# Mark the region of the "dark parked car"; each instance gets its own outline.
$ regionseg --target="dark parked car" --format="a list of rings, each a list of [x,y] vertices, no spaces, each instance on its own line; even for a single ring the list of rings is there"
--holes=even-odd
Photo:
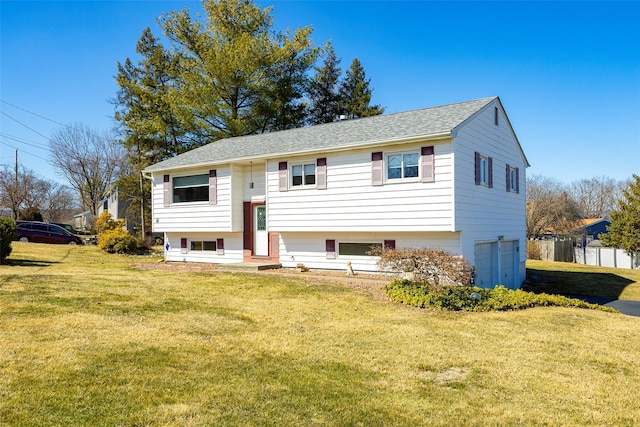
[[[63,228],[57,225],[40,222],[30,221],[18,221],[15,235],[15,239],[21,242],[52,243],[67,244],[75,245],[76,244],[83,244],[83,241],[80,237],[69,232]]]

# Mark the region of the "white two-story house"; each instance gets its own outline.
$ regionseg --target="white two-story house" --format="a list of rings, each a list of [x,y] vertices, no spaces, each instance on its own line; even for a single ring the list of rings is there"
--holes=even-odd
[[[476,285],[487,286],[502,285],[518,288],[525,277],[525,171],[528,163],[498,96],[419,110],[337,122],[277,132],[224,139],[190,151],[146,168],[145,173],[152,181],[153,231],[165,233],[165,257],[167,261],[209,262],[213,263],[274,262],[290,268],[302,263],[313,269],[346,269],[348,261],[356,271],[375,271],[377,259],[366,254],[374,245],[387,249],[409,247],[441,248],[465,257],[476,269]]]

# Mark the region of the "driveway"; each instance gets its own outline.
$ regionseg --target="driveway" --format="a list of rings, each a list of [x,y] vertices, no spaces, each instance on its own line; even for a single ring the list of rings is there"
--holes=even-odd
[[[607,306],[615,309],[619,311],[624,314],[632,316],[640,317],[640,301],[621,300],[608,298],[573,295],[568,295],[568,297],[575,298],[579,299],[586,302],[596,304]]]

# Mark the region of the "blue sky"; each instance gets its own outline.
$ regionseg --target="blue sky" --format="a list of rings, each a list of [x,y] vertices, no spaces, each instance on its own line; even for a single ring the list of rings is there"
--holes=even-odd
[[[356,56],[362,61],[374,89],[373,102],[385,106],[390,113],[499,95],[530,163],[528,174],[541,174],[566,182],[603,175],[622,180],[640,173],[640,55],[640,2],[542,2],[324,1],[257,1],[263,8],[272,4],[275,30],[311,25],[317,45],[331,40],[345,70]],[[145,27],[149,26],[157,37],[162,35],[154,20],[162,13],[187,7],[194,13],[201,10],[200,1],[0,1],[0,33],[0,165],[13,165],[17,147],[20,163],[45,178],[63,182],[48,163],[47,138],[64,124],[82,123],[100,131],[114,126],[112,100],[118,91],[114,79],[119,61],[135,57],[135,45]]]

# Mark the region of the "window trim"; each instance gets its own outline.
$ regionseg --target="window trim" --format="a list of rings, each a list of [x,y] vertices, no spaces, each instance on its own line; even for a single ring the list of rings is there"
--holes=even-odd
[[[508,164],[506,164],[506,191],[514,193],[519,194],[519,168]]]
[[[186,175],[172,176],[170,186],[171,204],[194,203],[210,203],[210,172],[204,172],[202,173],[192,174]],[[206,200],[185,200],[175,201],[176,196],[175,192],[176,188],[176,179],[192,177],[205,177],[204,182],[198,185],[182,186],[177,188],[203,188],[207,196]]]
[[[475,161],[474,160],[475,178],[475,184],[484,186],[489,188],[493,188],[493,157],[477,152],[476,151],[474,155]],[[483,162],[484,164],[484,174],[483,171]]]
[[[421,150],[419,147],[415,150],[384,152],[384,182],[387,183],[406,182],[415,181],[420,181],[422,173]],[[401,167],[400,165],[401,176],[397,178],[389,178],[389,158],[394,156],[401,156]],[[417,167],[416,176],[405,177],[405,161],[404,157],[407,155],[417,155],[417,160],[416,164],[410,167]]]
[[[300,162],[290,162],[290,174],[291,176],[290,185],[292,189],[303,188],[316,188],[318,179],[317,178],[317,166],[316,161],[304,161]],[[304,172],[307,166],[313,166],[313,183],[306,184],[306,178],[312,175],[308,175]],[[301,167],[302,175],[294,175],[294,168]],[[301,184],[295,184],[294,181],[296,176],[301,178],[302,180]]]
[[[343,257],[362,259],[370,259],[374,256],[364,254],[360,255],[348,254],[341,254],[341,246],[345,244],[358,245],[368,245],[370,251],[372,246],[379,246],[380,248],[384,248],[384,241],[348,241],[336,241],[335,252],[337,258],[345,258]]]
[[[481,154],[479,158],[480,178],[480,182],[478,182],[482,185],[487,185],[487,187],[489,182],[488,177],[488,156],[483,155]]]
[[[194,240],[190,240],[189,243],[189,251],[208,252],[217,252],[218,248],[217,247],[217,240],[203,240],[198,239]],[[214,247],[213,249],[205,249],[205,243],[209,244],[213,243]],[[199,243],[200,248],[197,248],[197,247]]]

